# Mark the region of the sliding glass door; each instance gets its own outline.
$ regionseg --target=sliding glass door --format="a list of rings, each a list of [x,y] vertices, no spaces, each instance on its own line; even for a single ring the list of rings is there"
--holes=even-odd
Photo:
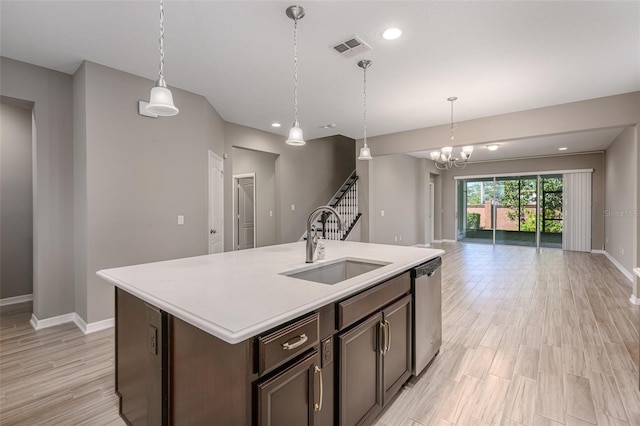
[[[467,179],[458,180],[458,240],[479,243],[519,245],[537,247],[562,247],[562,175],[530,175]]]
[[[465,195],[459,199],[459,204],[462,208],[458,215],[459,221],[459,227],[462,231],[459,235],[464,241],[493,244],[494,217],[493,212],[493,201],[495,197],[495,181],[491,178],[486,179],[464,180],[459,181],[459,190]]]

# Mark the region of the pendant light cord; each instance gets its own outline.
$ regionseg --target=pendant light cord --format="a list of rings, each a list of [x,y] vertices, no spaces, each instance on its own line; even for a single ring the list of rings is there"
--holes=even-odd
[[[366,77],[367,73],[367,66],[363,66],[364,73],[364,77],[363,81],[364,93],[363,100],[364,98],[363,104],[364,102],[363,115],[363,122],[364,126],[363,130],[364,134],[364,146],[367,147],[367,89],[366,91],[367,85],[367,81]]]
[[[298,19],[294,19],[294,83],[294,104],[295,122],[295,126],[298,127],[298,101],[297,99],[298,95],[298,70],[297,47],[297,29]]]
[[[164,13],[163,0],[160,0],[160,33],[159,42],[160,60],[159,71],[158,76],[159,74],[159,80],[163,80],[164,74]]]
[[[450,140],[453,141],[454,139],[454,130],[453,111],[453,107],[454,99],[452,99],[451,101],[450,99],[451,107],[451,119],[450,136]]]

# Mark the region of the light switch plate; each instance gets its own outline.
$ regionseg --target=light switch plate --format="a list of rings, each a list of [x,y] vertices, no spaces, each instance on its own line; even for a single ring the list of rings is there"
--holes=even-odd
[[[184,225],[184,215],[178,215],[178,225]]]

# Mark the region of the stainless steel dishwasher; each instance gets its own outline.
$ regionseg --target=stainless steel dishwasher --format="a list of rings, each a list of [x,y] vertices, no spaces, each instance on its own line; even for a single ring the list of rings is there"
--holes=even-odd
[[[412,374],[416,376],[420,374],[438,352],[442,343],[442,318],[441,295],[441,270],[442,261],[439,256],[411,270],[412,280],[411,284],[414,307],[413,314],[414,324],[412,336],[413,352]]]

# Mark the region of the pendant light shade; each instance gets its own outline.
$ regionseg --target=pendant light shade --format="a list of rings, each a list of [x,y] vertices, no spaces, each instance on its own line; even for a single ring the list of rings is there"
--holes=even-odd
[[[299,123],[296,121],[291,129],[290,129],[288,138],[285,143],[294,146],[300,146],[305,144],[306,142],[304,141],[302,129],[299,127]]]
[[[158,80],[155,87],[152,88],[150,94],[150,101],[146,108],[148,112],[161,116],[173,116],[178,114],[179,110],[174,104],[171,91],[167,87],[163,80]]]
[[[290,130],[288,139],[285,141],[287,145],[298,146],[306,145],[303,136],[303,132],[299,125],[298,118],[298,70],[297,47],[297,28],[298,20],[303,18],[306,15],[303,7],[296,5],[291,5],[286,10],[286,15],[294,21],[294,81],[294,107],[295,117],[293,126]]]
[[[168,88],[164,79],[164,11],[163,0],[160,0],[160,36],[159,41],[160,59],[160,63],[158,75],[158,79],[155,85],[151,90],[150,95],[150,100],[146,107],[147,112],[160,116],[176,116],[180,110],[174,105],[172,93]]]
[[[369,147],[367,146],[361,148],[360,153],[358,157],[358,160],[371,160],[372,158]]]

